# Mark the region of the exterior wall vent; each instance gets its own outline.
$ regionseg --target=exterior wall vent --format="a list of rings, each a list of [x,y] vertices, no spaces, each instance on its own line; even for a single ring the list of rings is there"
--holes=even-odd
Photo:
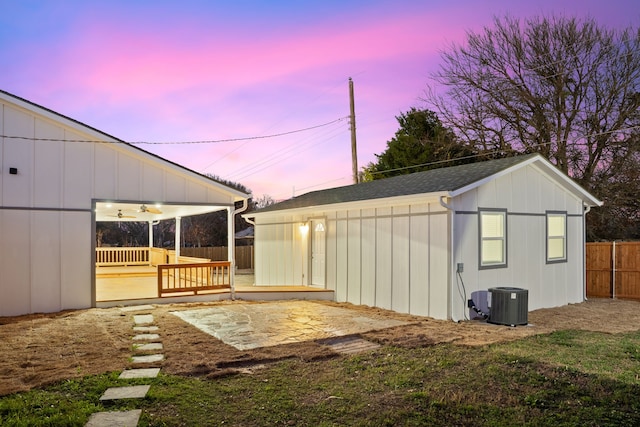
[[[528,322],[528,290],[519,288],[509,287],[497,287],[489,289],[491,300],[490,315],[489,313],[488,323],[514,326],[519,325],[526,325]]]

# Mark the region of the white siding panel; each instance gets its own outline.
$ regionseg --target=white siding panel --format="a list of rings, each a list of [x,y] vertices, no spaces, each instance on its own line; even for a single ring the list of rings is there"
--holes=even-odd
[[[326,222],[326,236],[327,240],[326,251],[326,289],[332,290],[335,292],[337,288],[337,224],[335,220],[328,220]]]
[[[200,184],[193,181],[187,181],[187,200],[193,201],[198,200],[207,200],[207,188]]]
[[[3,274],[0,278],[0,316],[13,316],[31,312],[30,266],[30,219],[28,211],[0,210],[0,259],[0,270]]]
[[[361,229],[360,218],[348,219],[348,231],[347,266],[348,270],[347,285],[347,301],[356,304],[361,304],[361,271],[362,267],[361,260]],[[350,215],[358,215],[354,213]]]
[[[95,185],[94,194],[96,198],[103,199],[117,199],[116,187],[117,159],[117,152],[107,144],[97,144],[93,146],[95,159],[94,166],[94,179]]]
[[[60,251],[61,229],[61,212],[35,211],[30,213],[31,221],[31,243],[30,259],[34,261],[31,265],[31,311],[36,312],[55,312],[61,310],[61,255]],[[90,284],[90,276],[86,276],[86,283]]]
[[[61,255],[61,309],[72,309],[85,308],[91,305],[91,247],[92,239],[89,232],[91,228],[91,214],[87,212],[66,212],[62,214]]]
[[[165,177],[166,188],[165,192],[167,200],[170,200],[176,202],[184,202],[186,198],[186,182],[185,178],[173,175],[166,174]]]
[[[430,232],[429,247],[430,254],[429,261],[429,316],[439,319],[447,319],[449,308],[448,298],[449,278],[448,274],[449,268],[450,258],[448,215],[444,214],[429,216],[429,228]]]
[[[531,194],[532,192],[528,184],[528,168],[524,168],[516,171],[511,175],[511,188],[507,190],[510,192],[512,199],[511,210],[518,212],[527,212],[528,206],[527,207],[528,202],[531,198]]]
[[[2,193],[3,197],[2,204],[6,206],[31,206],[32,196],[33,156],[34,143],[28,140],[10,139],[4,138],[4,161],[2,172],[4,176]],[[21,135],[30,136],[34,134],[34,128],[33,119],[22,112],[9,108],[5,108],[4,120],[5,132],[10,135]],[[8,175],[8,169],[13,167],[18,169],[18,175]]]
[[[145,162],[142,167],[142,193],[146,201],[165,201],[164,186],[164,173],[162,169]]]
[[[362,275],[361,279],[362,285],[361,304],[375,307],[376,293],[376,218],[366,218],[362,220],[361,228],[362,236],[362,253],[361,257],[362,263]]]
[[[376,300],[375,306],[386,309],[391,309],[392,299],[392,223],[391,218],[379,218],[377,221],[377,234],[376,257]]]
[[[34,145],[34,167],[33,172],[34,206],[41,207],[60,207],[62,198],[62,174],[64,170],[62,159],[63,159],[63,143],[54,141],[36,141]],[[35,136],[42,139],[51,138],[64,139],[64,133],[61,128],[52,126],[49,122],[44,122],[36,120]]]
[[[118,172],[117,176],[118,184],[118,198],[121,200],[140,200],[141,198],[140,190],[141,176],[141,165],[139,160],[123,153],[118,156]]]
[[[281,274],[281,284],[286,285],[300,284],[298,283],[294,283],[293,267],[294,247],[295,243],[294,236],[293,227],[298,227],[298,224],[289,224],[284,226],[282,231],[283,235],[281,240],[282,246],[280,250],[280,254],[282,258],[283,270]]]
[[[348,255],[347,250],[348,250],[347,221],[342,219],[335,222],[336,228],[336,288],[335,292],[337,301],[347,301],[348,260],[347,259]]]
[[[430,257],[429,250],[429,215],[419,215],[410,218],[410,234],[411,238],[410,245],[410,297],[409,312],[416,315],[429,316],[429,289],[430,285],[429,278]]]
[[[410,261],[409,219],[406,215],[399,217],[394,217],[392,226],[393,228],[393,252],[392,257],[393,261],[392,290],[392,309],[399,312],[405,313],[409,313],[409,295],[410,291],[409,284]]]
[[[513,207],[512,194],[513,190],[512,175],[508,174],[499,178],[494,181],[495,191],[496,205],[494,206],[501,207],[510,207],[513,211]]]
[[[90,172],[93,165],[93,148],[92,144],[82,143],[64,142],[64,159],[63,199],[63,203],[66,208],[89,208],[93,185],[94,175]]]

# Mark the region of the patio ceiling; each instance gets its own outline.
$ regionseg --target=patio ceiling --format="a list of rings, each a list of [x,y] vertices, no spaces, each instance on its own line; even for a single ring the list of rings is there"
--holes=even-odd
[[[185,217],[204,214],[225,209],[228,206],[220,205],[203,205],[161,204],[138,202],[96,202],[95,215],[97,222],[115,222],[119,221],[136,222],[145,222],[170,219],[178,217]]]

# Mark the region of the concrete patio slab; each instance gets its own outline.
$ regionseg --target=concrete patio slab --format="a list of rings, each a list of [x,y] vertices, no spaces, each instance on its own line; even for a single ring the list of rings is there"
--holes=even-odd
[[[136,386],[112,387],[107,389],[104,393],[99,400],[101,401],[108,400],[129,399],[144,398],[149,390],[151,385],[138,385]]]
[[[148,343],[146,344],[134,344],[133,348],[137,351],[155,351],[162,350],[163,348],[163,344],[161,343]]]
[[[173,312],[172,313],[201,330],[241,350],[349,335],[407,324],[406,322],[380,317],[363,316],[359,311],[307,301],[281,301],[261,304],[240,304]]]
[[[88,421],[85,425],[85,427],[111,427],[115,426],[122,427],[136,427],[142,412],[139,408],[135,410],[125,411],[103,412],[95,413],[91,415]]]
[[[152,363],[159,362],[164,360],[164,355],[160,354],[151,354],[153,355],[133,356],[132,357],[132,363],[136,364],[147,363]]]
[[[153,315],[149,314],[144,314],[142,315],[134,315],[133,318],[135,324],[138,325],[142,325],[149,324],[154,322],[154,318]]]
[[[132,340],[139,341],[147,341],[156,340],[160,338],[160,334],[140,334],[133,336]]]
[[[127,379],[150,378],[156,378],[160,372],[160,368],[142,368],[138,369],[133,369],[125,370],[120,374],[119,379]]]

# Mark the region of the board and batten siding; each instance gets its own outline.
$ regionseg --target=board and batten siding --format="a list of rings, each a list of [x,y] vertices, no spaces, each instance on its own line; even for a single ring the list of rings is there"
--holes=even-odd
[[[94,200],[151,201],[174,203],[233,204],[233,196],[203,183],[204,179],[140,150],[119,143],[75,142],[71,140],[95,140],[106,137],[98,132],[45,110],[32,109],[25,103],[13,103],[0,99],[0,134],[35,139],[0,138],[0,296],[0,317],[37,312],[52,312],[66,309],[85,308],[92,306],[92,249],[95,241],[92,212]],[[9,174],[9,168],[17,168],[17,174]]]
[[[584,266],[583,261],[584,242],[583,213],[583,203],[532,164],[493,180],[454,198],[451,204],[456,212],[454,220],[454,264],[464,263],[462,279],[467,299],[472,292],[502,286],[528,289],[528,309],[533,310],[545,307],[554,307],[583,301]],[[507,209],[507,268],[479,269],[479,248],[478,211],[482,208]],[[567,262],[547,264],[546,259],[546,211],[567,211]],[[453,318],[462,320],[467,308],[466,301],[454,293],[452,303]],[[460,279],[456,277],[454,286],[462,286]]]
[[[444,319],[448,318],[449,248],[449,213],[438,203],[418,203],[409,205],[373,208],[314,212],[296,216],[283,215],[256,216],[256,255],[255,276],[257,285],[309,285],[309,274],[310,245],[309,236],[300,230],[300,225],[314,218],[323,218],[326,224],[326,264],[325,287],[334,291],[337,301],[378,307],[395,311]]]

